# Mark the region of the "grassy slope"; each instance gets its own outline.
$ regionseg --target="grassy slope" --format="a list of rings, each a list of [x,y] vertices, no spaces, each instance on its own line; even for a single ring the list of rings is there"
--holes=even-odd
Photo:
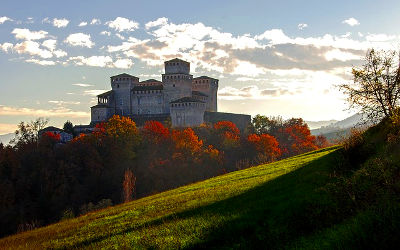
[[[336,147],[330,148],[305,154],[270,164],[255,167],[231,173],[193,184],[92,213],[35,230],[0,239],[0,249],[11,248],[82,248],[86,247],[95,248],[103,247],[108,248],[118,247],[143,248],[192,248],[213,246],[214,247],[258,247],[267,245],[271,247],[281,247],[313,232],[314,228],[308,232],[304,232],[307,210],[313,202],[323,203],[327,201],[323,193],[317,191],[319,187],[323,186],[329,177],[329,167],[335,163]],[[310,229],[315,223],[310,220]],[[304,230],[299,233],[298,228]]]

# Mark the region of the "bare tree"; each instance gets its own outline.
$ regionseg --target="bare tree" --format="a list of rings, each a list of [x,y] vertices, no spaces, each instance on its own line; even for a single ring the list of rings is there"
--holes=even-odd
[[[133,173],[130,169],[126,169],[124,173],[123,190],[124,203],[125,202],[133,201],[131,200],[134,198],[136,191],[136,178],[133,174]]]
[[[18,130],[15,131],[15,138],[11,140],[12,145],[13,144],[30,143],[37,142],[39,137],[39,131],[43,129],[47,124],[49,120],[47,119],[42,118],[38,118],[34,121],[30,121],[29,123],[20,122],[18,125]]]
[[[352,69],[353,83],[348,83],[340,85],[339,87],[347,96],[347,100],[350,104],[350,108],[354,108],[359,109],[362,114],[364,114],[373,121],[377,121],[385,117],[391,116],[399,103],[400,91],[400,82],[399,53],[395,51],[377,51],[372,49],[367,52],[365,59],[365,63],[360,67],[355,67]]]

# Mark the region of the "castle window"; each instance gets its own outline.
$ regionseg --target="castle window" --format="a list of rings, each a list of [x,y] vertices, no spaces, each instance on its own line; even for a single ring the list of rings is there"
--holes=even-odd
[[[173,87],[175,87],[175,84],[173,84]]]
[[[119,88],[119,84],[118,83],[117,88]]]

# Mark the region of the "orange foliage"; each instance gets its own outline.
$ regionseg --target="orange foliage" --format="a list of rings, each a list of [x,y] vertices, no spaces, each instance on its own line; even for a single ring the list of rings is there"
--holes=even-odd
[[[43,135],[47,137],[53,139],[51,140],[60,141],[61,137],[61,136],[60,134],[56,134],[52,132],[48,131],[50,132],[45,132]]]
[[[239,140],[240,132],[236,125],[232,122],[228,121],[221,121],[214,124],[214,129],[223,134],[225,138],[235,140]]]
[[[195,133],[192,128],[186,128],[186,129],[182,131],[178,130],[173,130],[172,133],[172,138],[175,143],[175,147],[177,150],[189,152],[193,153],[195,152],[199,152],[203,144],[203,141],[198,139],[198,137]]]
[[[119,115],[115,115],[109,119],[105,124],[105,130],[107,135],[115,139],[119,138],[130,139],[134,138],[137,134],[137,130],[135,122],[133,122],[130,118],[122,116],[121,118]]]
[[[287,138],[287,142],[286,149],[293,154],[298,154],[314,150],[319,148],[315,144],[316,140],[315,136],[311,135],[311,133],[306,123],[304,123],[302,119],[292,119],[287,122],[286,127],[280,130]]]
[[[161,123],[157,121],[146,121],[146,122],[143,128],[143,133],[147,138],[151,139],[157,143],[158,144],[162,141],[167,139],[168,137],[169,139],[169,133],[170,135],[168,128],[167,128]]]
[[[263,134],[259,135],[255,134],[250,134],[247,139],[250,143],[254,145],[257,151],[263,154],[271,161],[277,158],[281,155],[281,151],[279,147],[279,144],[275,137],[272,136],[267,134]]]

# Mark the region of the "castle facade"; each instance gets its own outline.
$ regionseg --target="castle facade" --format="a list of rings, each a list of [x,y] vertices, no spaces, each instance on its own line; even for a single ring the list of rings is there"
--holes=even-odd
[[[151,79],[139,82],[139,78],[125,73],[111,77],[111,86],[112,90],[98,95],[98,104],[91,108],[91,122],[95,123],[107,120],[114,114],[125,116],[140,117],[161,117],[170,116],[173,127],[180,127],[197,126],[204,122],[204,111],[217,112],[217,102],[218,80],[207,76],[194,77],[190,73],[190,63],[176,58],[168,61],[164,62],[165,70],[165,74],[162,74],[162,81]]]
[[[206,122],[214,123],[220,120],[228,120],[236,123],[239,128],[244,129],[250,123],[251,117],[247,115],[224,113],[217,112],[217,96],[219,80],[206,76],[194,77],[190,73],[190,63],[177,58],[164,62],[165,73],[161,75],[161,81],[151,79],[139,82],[139,78],[125,73],[111,77],[111,90],[97,96],[98,100],[97,105],[91,107],[91,125],[107,120],[114,115],[119,115],[131,117],[139,126],[148,120],[153,120],[164,121],[170,119],[173,127],[194,127]]]

